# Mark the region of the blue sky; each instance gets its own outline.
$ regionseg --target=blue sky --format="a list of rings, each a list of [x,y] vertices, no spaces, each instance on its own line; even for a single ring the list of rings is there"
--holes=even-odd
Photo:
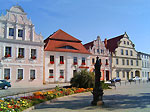
[[[4,13],[6,9],[8,9],[13,5],[19,4],[25,11],[28,14],[28,18],[31,18],[32,22],[35,26],[36,32],[39,33],[41,32],[45,39],[51,34],[59,29],[61,29],[75,37],[81,40],[83,44],[91,41],[95,39],[99,35],[103,41],[106,37],[108,39],[122,34],[126,31],[129,37],[134,44],[137,51],[141,51],[150,54],[150,0],[0,0],[0,13]]]

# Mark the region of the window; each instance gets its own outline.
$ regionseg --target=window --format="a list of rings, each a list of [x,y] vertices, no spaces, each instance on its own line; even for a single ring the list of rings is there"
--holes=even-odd
[[[82,57],[82,65],[85,65],[85,57]]]
[[[19,29],[18,30],[18,37],[23,37],[23,30]]]
[[[30,70],[30,79],[33,80],[35,79],[35,70]]]
[[[97,53],[99,53],[99,49],[97,49]]]
[[[124,55],[123,49],[121,49],[121,55]]]
[[[77,57],[74,57],[73,61],[74,65],[77,65]]]
[[[122,65],[125,65],[125,61],[126,60],[122,59]]]
[[[18,79],[21,80],[23,79],[23,69],[18,69]]]
[[[101,53],[104,53],[104,51],[105,50],[101,49]]]
[[[64,56],[60,56],[60,64],[64,64]]]
[[[5,68],[4,71],[4,79],[8,80],[9,78],[10,80],[10,69],[9,68]]]
[[[127,60],[127,65],[129,65],[129,60]]]
[[[14,36],[14,28],[9,28],[9,36]]]
[[[108,65],[108,59],[106,59],[106,65]]]
[[[52,55],[50,55],[50,64],[54,64],[54,56]]]
[[[131,60],[131,64],[133,67],[133,60]]]
[[[11,57],[11,47],[5,47],[5,55],[6,59],[7,57]]]
[[[53,69],[49,69],[49,78],[54,78]]]
[[[118,66],[119,62],[118,64],[118,59],[116,59],[116,63]]]
[[[24,58],[24,48],[19,48],[18,53],[18,58]]]
[[[36,59],[36,49],[31,49],[31,59]]]
[[[126,55],[128,55],[128,50],[126,50]]]
[[[124,44],[126,44],[126,41],[124,41]]]
[[[61,47],[58,48],[68,49],[77,50],[77,49],[71,46],[67,46],[69,45]]]
[[[138,60],[136,60],[136,66],[140,65],[138,64]],[[142,64],[143,66],[143,63]]]
[[[92,58],[92,64],[95,64],[95,58]]]
[[[119,77],[119,72],[116,72],[116,77]]]
[[[60,78],[64,78],[64,70],[60,70]]]
[[[133,56],[133,52],[131,50],[130,52],[130,56]]]
[[[129,45],[129,42],[127,42],[127,45]]]

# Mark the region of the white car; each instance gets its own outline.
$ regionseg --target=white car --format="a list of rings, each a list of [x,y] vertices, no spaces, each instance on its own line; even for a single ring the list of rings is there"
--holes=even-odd
[[[132,79],[135,81],[137,81],[141,80],[141,78],[137,76],[136,77]]]

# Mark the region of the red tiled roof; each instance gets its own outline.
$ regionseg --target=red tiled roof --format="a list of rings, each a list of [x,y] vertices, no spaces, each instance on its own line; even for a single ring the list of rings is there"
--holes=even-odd
[[[76,42],[81,42],[81,41],[70,35],[63,31],[63,30],[60,29],[53,34],[48,37],[49,39],[54,40],[64,40]]]
[[[107,50],[108,48],[110,52],[114,52],[117,47],[118,47],[118,43],[120,40],[121,39],[124,37],[124,34],[110,39],[108,40],[107,41]]]
[[[46,39],[45,39],[44,43],[45,42],[44,50],[46,51],[50,51],[63,52],[70,52],[77,53],[90,54],[85,48],[82,44],[81,41],[73,37],[65,32],[61,30],[58,30],[58,31],[54,33],[54,34],[50,36]],[[70,49],[60,48],[65,46],[71,46],[72,48],[76,48],[74,49]]]

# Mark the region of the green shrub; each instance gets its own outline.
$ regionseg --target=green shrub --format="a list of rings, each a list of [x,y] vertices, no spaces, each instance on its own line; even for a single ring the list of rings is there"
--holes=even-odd
[[[82,88],[92,88],[94,85],[94,74],[90,72],[89,72],[86,70],[82,70],[78,72],[77,72],[73,78],[72,78],[70,82],[73,87]]]
[[[89,72],[86,70],[82,70],[78,72],[77,72],[73,78],[72,78],[70,82],[73,87],[82,88],[94,88],[95,82],[95,77],[94,72]],[[108,85],[103,82],[105,81],[101,81],[101,87],[104,89],[109,89]]]

